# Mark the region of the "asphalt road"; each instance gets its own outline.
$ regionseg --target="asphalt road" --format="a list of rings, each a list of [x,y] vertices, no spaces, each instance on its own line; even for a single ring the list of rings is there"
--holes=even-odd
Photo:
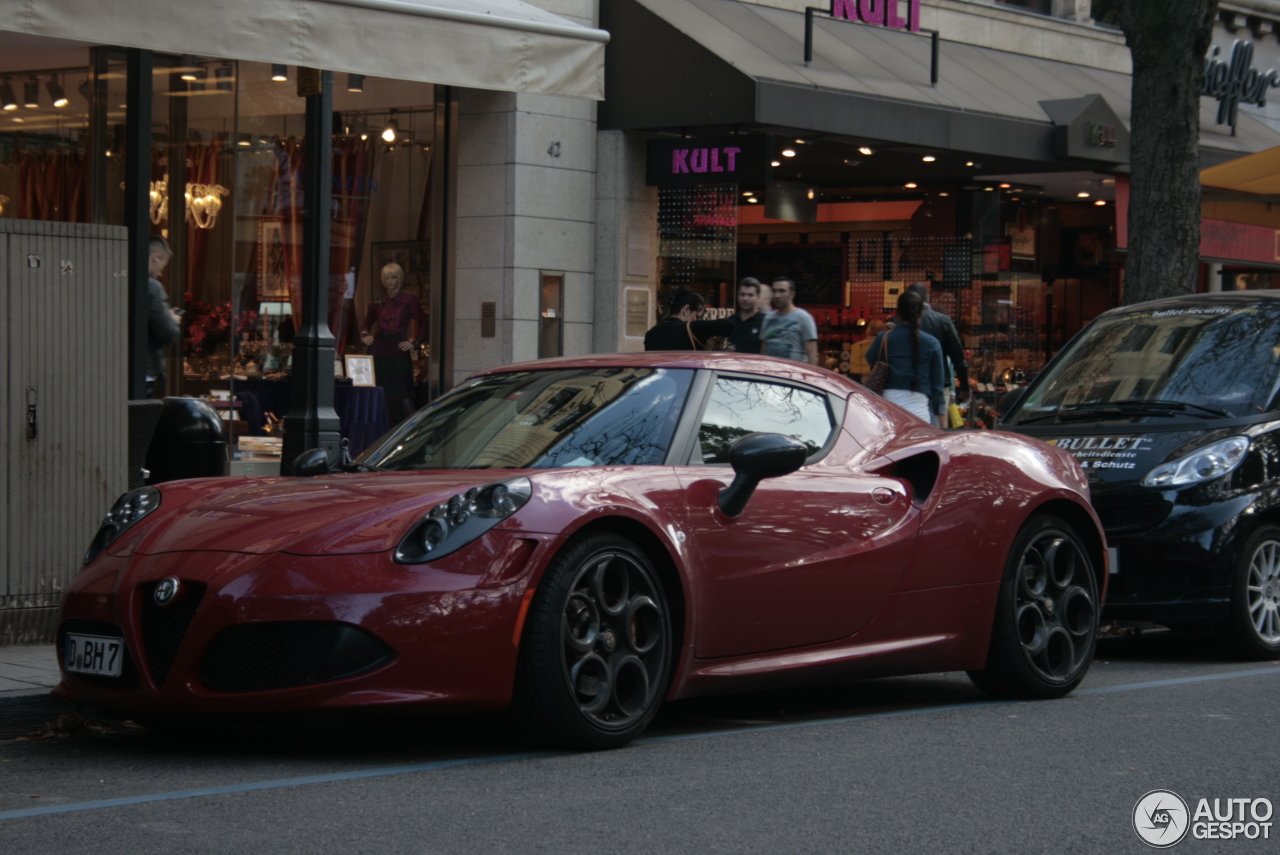
[[[1131,826],[1135,802],[1150,790],[1168,788],[1187,801],[1267,798],[1277,808],[1270,840],[1184,838],[1177,852],[1276,852],[1280,816],[1280,663],[1238,663],[1208,648],[1205,638],[1158,633],[1136,638],[1105,638],[1083,688],[1065,700],[1038,703],[989,701],[960,674],[891,679],[808,690],[726,697],[667,705],[645,738],[623,750],[587,754],[545,753],[511,735],[501,718],[420,718],[282,730],[161,732],[131,727],[0,744],[0,850],[14,854],[117,853],[614,853],[1149,852]]]

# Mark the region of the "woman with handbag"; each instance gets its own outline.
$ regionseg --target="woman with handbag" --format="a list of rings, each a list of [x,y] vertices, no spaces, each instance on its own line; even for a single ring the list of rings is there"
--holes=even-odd
[[[878,335],[867,352],[867,361],[874,367],[864,380],[864,385],[932,425],[945,426],[944,419],[946,415],[941,344],[935,337],[920,330],[920,320],[924,308],[922,299],[912,291],[905,291],[897,301],[898,323],[892,330]]]
[[[678,351],[705,350],[708,338],[732,335],[736,326],[731,319],[708,321],[698,320],[705,307],[704,297],[684,286],[675,286],[669,297],[666,318],[647,331],[644,338],[644,350],[649,351]]]

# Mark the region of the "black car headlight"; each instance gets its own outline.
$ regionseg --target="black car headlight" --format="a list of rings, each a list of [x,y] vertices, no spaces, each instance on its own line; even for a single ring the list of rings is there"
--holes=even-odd
[[[432,508],[402,539],[395,552],[395,561],[404,564],[425,563],[448,555],[473,541],[513,514],[529,500],[533,489],[530,481],[523,476],[472,489]]]
[[[1143,486],[1156,488],[1183,487],[1219,478],[1237,468],[1245,458],[1250,446],[1248,437],[1236,436],[1202,447],[1176,460],[1162,464],[1151,471],[1142,481]]]
[[[160,506],[161,498],[160,491],[154,487],[148,486],[123,494],[108,512],[85,554],[84,563],[88,564],[130,527]]]

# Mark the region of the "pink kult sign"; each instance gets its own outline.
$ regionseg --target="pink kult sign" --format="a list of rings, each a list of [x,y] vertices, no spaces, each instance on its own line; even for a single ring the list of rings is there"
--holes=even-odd
[[[832,0],[830,12],[831,17],[854,21],[894,29],[915,32],[920,31],[920,0]],[[906,8],[906,18],[902,17],[901,13],[904,4]]]
[[[722,172],[733,173],[737,171],[737,155],[741,151],[741,147],[699,147],[701,148],[676,149],[672,151],[672,174],[691,173],[717,173]]]

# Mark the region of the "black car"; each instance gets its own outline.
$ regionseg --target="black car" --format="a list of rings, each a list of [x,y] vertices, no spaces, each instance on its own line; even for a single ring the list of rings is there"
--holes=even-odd
[[[1088,477],[1094,506],[1104,526],[1110,550],[1111,575],[1104,619],[1150,621],[1176,629],[1219,627],[1244,657],[1273,658],[1280,654],[1280,291],[1247,291],[1171,298],[1110,310],[1084,328],[1030,385],[1004,402],[1001,428],[1039,438],[1075,455]]]

